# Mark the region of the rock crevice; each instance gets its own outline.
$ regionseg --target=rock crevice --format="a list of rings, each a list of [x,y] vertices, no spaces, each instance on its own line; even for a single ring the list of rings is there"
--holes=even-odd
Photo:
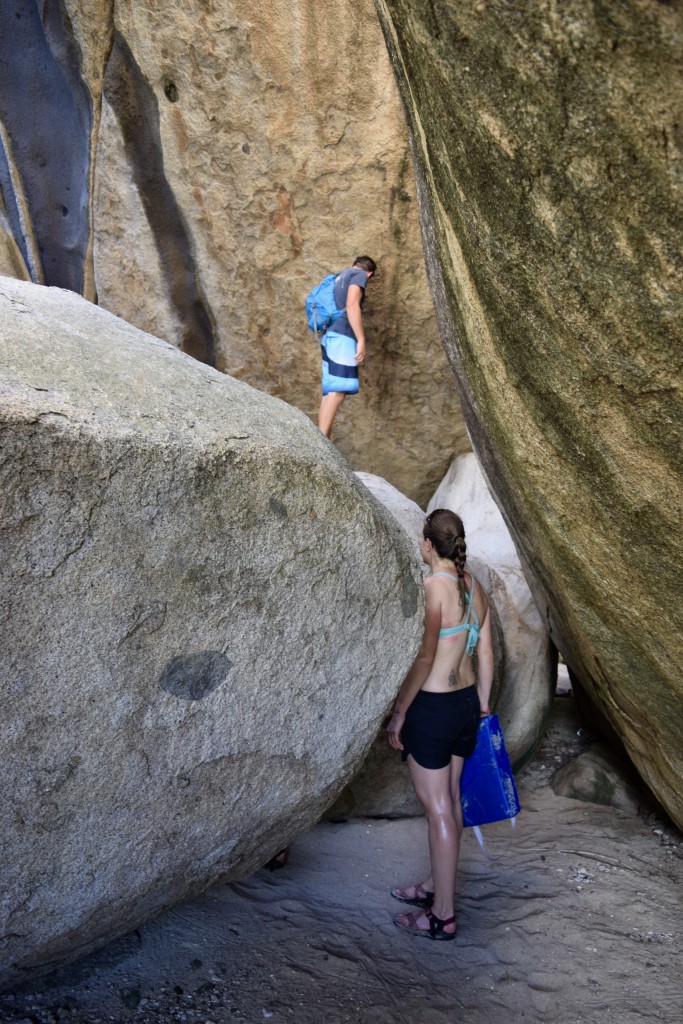
[[[91,97],[80,75],[78,57],[65,10],[56,0],[44,4],[42,18],[35,0],[18,0],[0,7],[0,119],[4,126],[0,157],[0,185],[8,223],[29,273],[35,281],[81,291],[90,233],[89,206],[90,134],[92,119]]]
[[[104,79],[104,97],[111,107],[120,126],[133,177],[158,251],[160,267],[164,276],[170,300],[183,327],[181,349],[195,358],[214,367],[216,360],[214,330],[211,313],[199,286],[197,270],[192,253],[192,242],[176,197],[165,175],[163,151],[160,135],[158,101],[153,89],[142,74],[126,41],[117,31]],[[177,102],[177,92],[174,85],[171,96],[168,82],[164,90],[170,102]]]

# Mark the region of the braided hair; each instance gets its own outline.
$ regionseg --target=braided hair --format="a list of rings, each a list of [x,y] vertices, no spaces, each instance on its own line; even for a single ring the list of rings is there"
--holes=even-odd
[[[427,516],[423,529],[423,535],[425,539],[430,541],[440,558],[451,559],[454,563],[456,568],[461,607],[464,612],[466,605],[466,588],[464,576],[466,557],[466,547],[464,526],[460,517],[448,509],[436,509]]]

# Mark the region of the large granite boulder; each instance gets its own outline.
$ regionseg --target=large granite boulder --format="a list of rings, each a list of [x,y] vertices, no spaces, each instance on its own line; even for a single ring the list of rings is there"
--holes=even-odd
[[[524,577],[512,540],[502,517],[489,492],[473,453],[457,458],[429,504],[429,510],[443,506],[459,513],[465,522],[468,551],[468,567],[489,593],[494,650],[494,679],[491,704],[503,726],[508,752],[514,767],[519,767],[529,758],[542,735],[551,706],[557,679],[557,658]],[[390,748],[382,729],[362,767],[327,813],[331,819],[353,816],[400,817],[422,813],[407,772],[395,751]],[[419,559],[419,540],[425,517],[423,510],[382,479],[367,473],[355,474],[396,519],[412,541]]]
[[[244,878],[320,815],[360,764],[422,639],[422,576],[409,540],[303,414],[208,367],[69,292],[0,278],[0,407],[2,414],[0,609],[3,639],[1,667],[0,898],[2,929],[0,984],[19,980],[32,971],[45,970],[127,929],[220,877]]]
[[[683,29],[680,6],[647,0],[637,4],[587,5],[570,0],[560,5],[524,0],[504,9],[474,0],[375,0],[413,135],[428,270],[447,350],[454,369],[473,446],[512,533],[544,622],[574,673],[619,735],[641,775],[679,825],[683,825],[683,624],[681,620],[681,404],[680,375],[682,323],[680,238],[683,227],[680,120]]]
[[[320,394],[319,352],[302,312],[305,295],[322,276],[365,251],[379,261],[380,271],[368,290],[368,352],[360,396],[345,404],[335,424],[334,442],[354,467],[381,474],[418,501],[427,501],[455,454],[470,448],[436,321],[424,265],[407,133],[398,93],[371,0],[225,0],[214,4],[193,0],[177,4],[124,0],[73,0],[41,5],[25,1],[0,6],[0,184],[10,216],[3,220],[0,201],[0,235],[10,239],[0,250],[0,272],[74,289],[145,330],[316,417]],[[17,264],[17,244],[26,259],[23,268]]]

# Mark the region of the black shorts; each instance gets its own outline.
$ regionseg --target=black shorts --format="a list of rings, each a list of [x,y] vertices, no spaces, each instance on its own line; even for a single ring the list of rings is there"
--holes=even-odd
[[[451,756],[469,757],[475,749],[480,715],[480,705],[476,686],[472,686],[447,692],[420,691],[408,709],[401,735],[403,746],[402,757],[404,761],[410,753],[419,766],[429,769],[439,769],[449,765]]]

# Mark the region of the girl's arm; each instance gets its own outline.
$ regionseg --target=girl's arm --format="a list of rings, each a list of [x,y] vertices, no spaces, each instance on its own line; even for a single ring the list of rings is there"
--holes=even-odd
[[[493,681],[493,675],[494,661],[491,622],[491,616],[488,609],[481,627],[477,649],[478,665],[477,689],[481,707],[481,718],[491,714],[489,706],[490,695]]]
[[[438,635],[441,622],[441,607],[435,595],[430,580],[425,580],[426,601],[424,634],[421,647],[400,689],[387,730],[389,745],[398,750],[403,750],[403,745],[400,740],[400,733],[404,723],[406,713],[428,676],[434,661],[438,640]]]

